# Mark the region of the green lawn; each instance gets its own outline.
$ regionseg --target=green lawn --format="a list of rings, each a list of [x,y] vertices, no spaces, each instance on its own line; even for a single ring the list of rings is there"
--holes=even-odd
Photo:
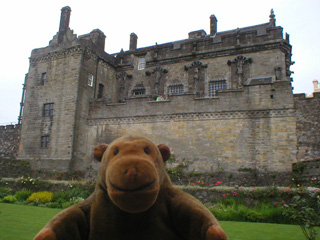
[[[62,210],[37,207],[0,203],[0,240],[31,240],[40,229],[55,215]],[[272,224],[254,223],[232,222],[221,222],[222,227],[228,235],[230,240],[301,240],[305,239],[301,231],[299,226],[291,225]]]

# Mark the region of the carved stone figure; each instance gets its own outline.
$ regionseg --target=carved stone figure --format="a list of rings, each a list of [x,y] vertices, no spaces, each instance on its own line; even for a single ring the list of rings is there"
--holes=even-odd
[[[199,91],[199,68],[196,67],[194,70],[194,92],[196,95]]]

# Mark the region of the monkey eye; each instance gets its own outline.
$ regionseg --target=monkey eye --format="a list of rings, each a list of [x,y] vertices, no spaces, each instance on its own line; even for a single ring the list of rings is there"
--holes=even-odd
[[[145,147],[144,150],[145,153],[149,155],[150,153],[150,151],[148,147]]]
[[[117,148],[113,150],[115,151],[114,152],[113,151],[114,155],[116,155],[120,152],[119,151]]]

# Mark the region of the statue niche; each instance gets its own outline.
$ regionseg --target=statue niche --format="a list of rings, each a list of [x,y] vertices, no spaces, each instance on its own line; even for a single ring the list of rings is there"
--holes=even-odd
[[[226,63],[231,67],[231,88],[234,89],[242,89],[246,81],[249,77],[250,73],[249,68],[249,63],[250,65],[253,61],[252,58],[248,58],[244,56],[241,55],[236,57],[232,60],[230,60]]]
[[[116,76],[117,82],[118,98],[118,102],[120,103],[124,103],[128,96],[128,90],[130,87],[131,83],[132,82],[128,80],[132,78],[132,75],[125,72],[122,72]]]
[[[185,69],[188,73],[188,91],[196,95],[196,97],[203,97],[204,95],[204,90],[205,86],[204,82],[205,78],[205,73],[204,68],[207,68],[208,64],[204,64],[200,61],[195,61],[189,65],[185,65]]]
[[[146,75],[149,77],[150,93],[152,99],[156,99],[158,96],[163,95],[164,95],[164,88],[166,81],[166,79],[165,74],[168,73],[168,70],[161,67],[157,67],[150,71],[146,71]]]

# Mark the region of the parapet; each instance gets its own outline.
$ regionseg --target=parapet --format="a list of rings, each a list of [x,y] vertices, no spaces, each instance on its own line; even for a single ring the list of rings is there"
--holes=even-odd
[[[94,43],[98,48],[100,50],[104,51],[105,45],[105,40],[106,36],[105,35],[101,30],[97,29],[95,29],[88,34],[82,35],[77,38],[82,39],[88,40]]]

